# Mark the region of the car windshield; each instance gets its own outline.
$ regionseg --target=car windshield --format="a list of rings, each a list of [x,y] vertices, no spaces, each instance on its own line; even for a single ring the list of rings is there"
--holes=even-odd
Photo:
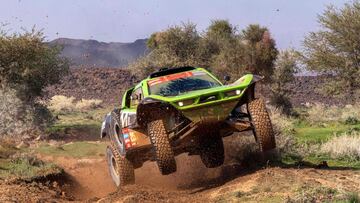
[[[205,72],[201,71],[195,71],[191,72],[190,71],[160,77],[149,81],[148,83],[151,95],[152,94],[164,96],[175,96],[183,94],[187,92],[198,90],[211,88],[220,86],[221,84]]]

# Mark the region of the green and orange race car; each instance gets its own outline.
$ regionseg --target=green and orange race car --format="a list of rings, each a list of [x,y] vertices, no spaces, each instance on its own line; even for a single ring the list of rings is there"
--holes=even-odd
[[[132,184],[135,180],[134,169],[142,166],[145,161],[156,161],[160,171],[163,175],[172,174],[178,167],[174,157],[184,152],[190,155],[199,155],[204,165],[209,168],[218,167],[224,163],[224,147],[222,138],[231,135],[235,132],[252,131],[262,152],[275,148],[275,140],[271,122],[263,100],[255,98],[255,83],[262,78],[251,74],[245,75],[232,84],[224,85],[214,76],[203,68],[187,67],[163,69],[152,74],[134,87],[126,91],[122,99],[121,109],[115,109],[106,116],[101,128],[101,137],[108,137],[110,142],[106,153],[111,176],[117,186]]]

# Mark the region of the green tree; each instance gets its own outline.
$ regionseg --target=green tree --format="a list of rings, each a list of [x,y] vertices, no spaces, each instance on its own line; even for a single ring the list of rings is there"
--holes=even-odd
[[[360,40],[359,36],[360,30],[360,1],[356,0],[346,4],[341,8],[337,8],[333,6],[328,6],[322,15],[317,18],[322,29],[316,32],[312,32],[305,38],[304,43],[303,59],[308,68],[309,69],[321,74],[329,74],[333,76],[328,82],[328,85],[323,90],[329,95],[348,95],[352,101],[355,101],[359,94],[360,84]]]
[[[177,61],[185,61],[190,60],[196,57],[196,51],[197,51],[200,38],[199,34],[197,33],[196,26],[191,23],[185,23],[181,26],[177,26],[171,27],[165,31],[152,34],[147,43],[148,47],[153,51],[158,52],[158,54],[166,55],[168,56],[175,57]]]
[[[274,66],[274,62],[276,59],[278,52],[276,47],[275,40],[271,37],[270,33],[266,27],[262,27],[256,24],[252,24],[242,31],[242,35],[241,37],[242,41],[245,45],[244,52],[244,69],[249,72],[261,75],[265,77],[266,81],[270,81]]]
[[[186,23],[180,26],[173,26],[164,31],[153,33],[147,42],[147,45],[151,51],[148,55],[131,64],[130,68],[137,77],[145,77],[151,72],[161,67],[190,66],[198,66],[206,68],[221,77],[225,75],[230,75],[234,81],[246,72],[265,75],[268,79],[272,73],[273,65],[277,52],[274,41],[271,37],[267,29],[258,25],[251,25],[240,34],[238,34],[236,27],[231,24],[226,20],[213,20],[204,33],[200,35],[197,31],[195,25],[191,23]]]
[[[0,108],[0,123],[6,125],[0,133],[14,132],[13,127],[19,128],[27,126],[40,127],[47,122],[51,120],[50,115],[46,108],[37,102],[39,97],[42,96],[43,90],[46,86],[59,82],[62,77],[67,73],[69,67],[67,61],[59,56],[59,49],[55,47],[49,47],[44,41],[43,33],[34,31],[21,34],[8,34],[4,32],[0,32],[0,97],[3,98]],[[16,106],[11,103],[16,101]]]
[[[153,33],[147,42],[147,45],[151,51],[148,55],[141,58],[128,66],[132,69],[134,74],[139,77],[145,77],[151,72],[162,67],[171,67],[191,65],[195,66],[199,66],[199,56],[198,52],[201,38],[197,32],[195,24],[189,23],[185,23],[180,26],[175,26],[171,27],[164,31],[160,32]]]
[[[44,87],[59,82],[62,77],[68,72],[68,64],[66,60],[58,56],[61,50],[55,47],[50,47],[45,44],[43,34],[40,32],[33,31],[31,32],[27,32],[24,34],[16,34],[8,35],[4,33],[0,36],[0,81],[1,87],[8,87],[16,89],[22,99],[28,102],[32,101],[42,94]]]
[[[281,110],[281,111],[287,115],[290,115],[292,112],[292,105],[289,99],[289,94],[293,91],[285,86],[294,80],[294,75],[298,70],[298,61],[299,55],[296,51],[292,50],[287,50],[279,53],[279,54],[276,60],[274,68],[274,72],[272,76],[271,91],[271,96],[270,100],[271,104],[275,106]]]

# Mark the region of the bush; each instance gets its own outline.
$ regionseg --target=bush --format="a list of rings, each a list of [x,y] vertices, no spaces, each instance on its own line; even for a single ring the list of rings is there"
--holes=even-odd
[[[50,163],[46,163],[40,160],[35,157],[22,155],[19,155],[19,157],[14,158],[10,160],[9,161],[4,167],[3,169],[0,169],[0,178],[6,179],[13,178],[19,180],[32,181],[38,178],[42,178],[42,177],[58,175],[63,173],[63,170],[54,164]]]
[[[81,100],[77,102],[75,106],[77,110],[83,111],[81,110],[90,110],[99,108],[102,102],[102,100],[94,99],[87,100],[85,99],[81,99]]]
[[[347,118],[346,117],[345,124],[351,125],[355,125],[359,123],[359,120],[355,117],[351,116]]]
[[[102,100],[95,99],[91,99],[87,100],[88,99],[82,99],[79,101],[75,102],[75,98],[73,97],[68,97],[61,95],[54,95],[50,100],[48,107],[51,110],[56,113],[66,113],[83,111],[96,109],[100,107],[101,107]]]
[[[341,122],[346,123],[346,121],[351,122],[355,122],[355,121],[360,119],[360,104],[350,105],[346,105],[345,107],[333,106],[327,106],[323,104],[319,103],[315,103],[309,107],[307,112],[308,114],[306,119],[312,124],[331,122]],[[348,120],[351,119],[352,121]]]
[[[276,137],[276,144],[280,154],[284,157],[289,156],[293,156],[295,153],[298,157],[297,144],[293,134],[295,133],[294,124],[295,120],[290,117],[283,114],[282,111],[277,108],[270,107],[270,117],[272,122]]]
[[[287,134],[291,135],[294,134],[294,124],[295,120],[288,116],[283,114],[281,110],[277,108],[271,107],[270,110],[270,116],[274,129],[277,133]]]
[[[50,100],[48,107],[51,110],[55,112],[72,112],[75,108],[74,102],[75,98],[73,97],[68,97],[61,95],[54,95]]]
[[[27,104],[23,101],[17,97],[17,91],[13,89],[5,88],[7,89],[0,89],[0,137],[8,137],[19,138],[24,135],[28,134],[32,134],[35,136],[37,132],[43,129],[47,126],[51,124],[52,120],[51,114],[47,110],[45,107],[37,103],[31,104]]]
[[[355,160],[359,161],[360,159],[360,132],[355,131],[351,133],[345,133],[339,136],[333,138],[321,146],[321,152],[328,154],[333,158],[346,159]]]
[[[278,56],[275,62],[274,74],[272,76],[271,92],[272,94],[270,99],[270,103],[280,109],[284,114],[289,115],[293,112],[292,105],[289,99],[289,95],[293,90],[286,88],[286,85],[294,80],[294,74],[299,70],[297,63],[298,53],[293,50],[288,50],[286,51],[282,51]]]

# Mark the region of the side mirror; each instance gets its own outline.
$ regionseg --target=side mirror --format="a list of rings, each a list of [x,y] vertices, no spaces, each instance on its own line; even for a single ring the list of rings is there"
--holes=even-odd
[[[224,79],[226,82],[230,81],[231,77],[227,75],[225,77],[224,75]]]

